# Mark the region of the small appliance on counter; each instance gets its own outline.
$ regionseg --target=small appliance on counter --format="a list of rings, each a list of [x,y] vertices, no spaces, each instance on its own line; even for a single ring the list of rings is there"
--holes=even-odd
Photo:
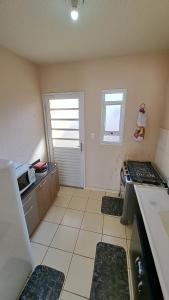
[[[36,180],[35,171],[32,165],[23,163],[15,163],[14,166],[15,164],[16,175],[18,183],[20,194],[21,194],[29,188]]]
[[[37,163],[33,164],[33,168],[34,168],[36,173],[38,173],[45,172],[47,169],[47,163],[45,162],[38,161]]]

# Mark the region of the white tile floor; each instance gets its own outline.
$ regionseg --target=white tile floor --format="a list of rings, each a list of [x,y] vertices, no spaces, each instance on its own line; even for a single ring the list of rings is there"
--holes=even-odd
[[[76,189],[74,188],[61,187],[54,204],[46,215],[44,220],[37,229],[32,238],[32,248],[35,264],[44,264],[54,268],[63,272],[66,278],[60,300],[78,300],[89,299],[93,272],[96,244],[101,241],[122,246],[126,250],[128,266],[129,282],[131,296],[131,300],[133,299],[131,285],[131,280],[129,254],[129,247],[131,236],[131,226],[124,226],[120,224],[120,218],[101,214],[101,202],[102,196],[111,194],[105,192]]]

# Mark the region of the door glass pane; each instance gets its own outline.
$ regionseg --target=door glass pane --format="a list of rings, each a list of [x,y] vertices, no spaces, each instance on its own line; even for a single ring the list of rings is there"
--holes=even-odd
[[[71,131],[57,130],[52,130],[52,138],[58,138],[67,139],[65,138],[72,139],[79,139],[79,131],[73,131],[69,130]]]
[[[120,129],[120,119],[121,105],[106,105],[106,109],[105,124],[105,131],[119,131]]]
[[[120,142],[120,136],[106,135],[104,135],[103,140],[105,142]]]
[[[53,147],[57,147],[70,148],[79,148],[80,144],[79,145],[79,141],[71,140],[73,141],[69,140],[54,140],[53,138]]]
[[[49,100],[50,104],[50,109],[65,108],[79,108],[79,99],[51,99],[53,100]]]
[[[111,101],[123,101],[123,93],[106,93],[105,96],[105,100],[106,102]]]
[[[52,120],[51,119],[51,123],[52,129],[58,128],[56,129],[79,129],[79,121],[70,121],[64,120],[66,121],[58,120],[60,121]]]
[[[79,117],[79,111],[77,110],[52,110],[50,111],[51,115],[51,118],[54,119],[78,119]]]

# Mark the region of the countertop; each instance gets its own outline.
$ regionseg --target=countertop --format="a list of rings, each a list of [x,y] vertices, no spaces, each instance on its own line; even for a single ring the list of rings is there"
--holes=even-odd
[[[36,177],[36,179],[35,183],[33,183],[21,196],[22,201],[26,196],[28,196],[30,192],[34,190],[46,176],[56,168],[56,165],[53,163],[48,162],[47,165],[47,170],[45,172],[39,173],[35,173]]]
[[[147,186],[135,185],[135,190],[145,226],[151,249],[155,264],[160,283],[163,294],[165,300],[169,300],[169,237],[165,229],[159,213],[164,212],[169,212],[169,196],[166,189],[154,187]]]

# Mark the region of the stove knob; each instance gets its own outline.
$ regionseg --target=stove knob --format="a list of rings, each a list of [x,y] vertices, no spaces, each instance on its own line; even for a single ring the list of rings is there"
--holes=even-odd
[[[143,281],[140,281],[138,284],[137,289],[139,294],[142,294],[144,289],[144,285]]]

